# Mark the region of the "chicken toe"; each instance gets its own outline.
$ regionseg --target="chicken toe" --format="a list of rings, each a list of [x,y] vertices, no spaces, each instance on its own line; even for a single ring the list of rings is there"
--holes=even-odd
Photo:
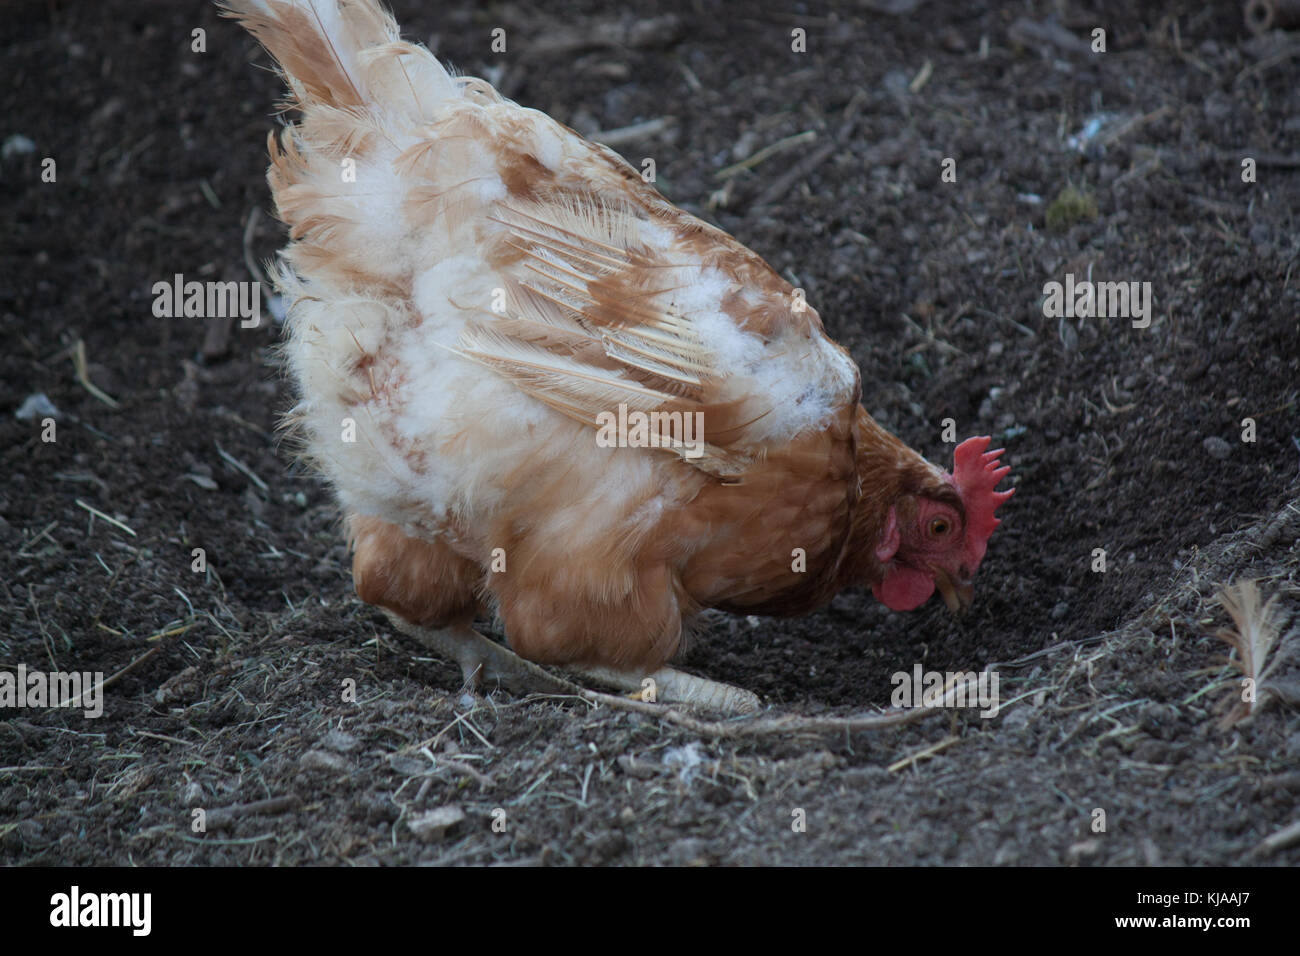
[[[644,676],[602,667],[593,667],[580,670],[584,676],[624,691],[643,692],[652,689],[654,702],[675,703],[735,716],[753,713],[762,708],[758,696],[742,688],[666,667]]]
[[[389,611],[385,613],[399,631],[415,639],[436,656],[459,663],[467,688],[475,690],[485,685],[498,684],[518,693],[570,694],[581,693],[583,688],[551,673],[476,632],[469,622],[441,628],[432,628],[414,624]],[[600,667],[574,669],[584,677],[619,690],[642,692],[652,686],[654,702],[679,704],[735,716],[756,712],[762,707],[759,698],[747,690],[666,667],[646,675]]]
[[[485,685],[499,684],[517,692],[534,693],[570,694],[581,689],[571,683],[553,675],[537,665],[525,660],[506,647],[492,641],[475,631],[470,623],[440,628],[425,627],[411,623],[391,612],[385,612],[398,631],[413,637],[436,656],[459,663],[467,688],[475,690]]]

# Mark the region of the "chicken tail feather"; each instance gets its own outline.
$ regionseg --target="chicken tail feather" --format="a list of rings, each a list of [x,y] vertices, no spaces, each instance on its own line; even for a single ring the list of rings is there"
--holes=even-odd
[[[418,45],[401,42],[399,29],[394,19],[374,0],[218,0],[224,14],[240,22],[276,60],[292,93],[291,105],[304,111],[317,104],[340,109],[406,113],[414,122],[425,118],[428,94],[457,95],[453,79],[432,54]]]

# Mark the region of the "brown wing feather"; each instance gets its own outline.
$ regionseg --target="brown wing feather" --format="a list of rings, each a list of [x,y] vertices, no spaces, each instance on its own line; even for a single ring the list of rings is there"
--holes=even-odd
[[[667,269],[692,265],[668,262],[634,238],[635,212],[590,195],[585,198],[571,193],[550,201],[520,199],[501,204],[491,221],[500,227],[494,259],[505,264],[506,317],[474,325],[461,340],[464,354],[510,377],[523,391],[572,418],[595,427],[598,414],[622,403],[641,412],[704,414],[706,446],[699,457],[686,457],[681,447],[668,444],[662,447],[714,476],[735,478],[755,459],[739,443],[745,426],[764,413],[752,400],[723,400],[712,354],[688,317],[661,303],[675,288],[663,279]]]

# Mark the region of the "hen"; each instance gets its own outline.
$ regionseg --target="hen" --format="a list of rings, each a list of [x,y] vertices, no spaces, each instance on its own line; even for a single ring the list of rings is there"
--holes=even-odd
[[[548,673],[527,662],[561,665],[629,689],[652,676],[659,696],[739,712],[757,705],[754,695],[667,668],[692,617],[705,608],[786,616],[816,609],[846,586],[868,586],[891,610],[915,609],[937,589],[953,611],[967,604],[1004,492],[993,490],[1007,471],[982,437],[959,444],[950,476],[877,425],[860,406],[860,371],[791,286],[737,240],[670,205],[617,155],[538,112],[505,100],[484,80],[450,74],[425,48],[400,41],[397,25],[373,0],[227,0],[225,5],[279,62],[300,119],[271,141],[270,186],[291,238],[276,283],[289,302],[287,362],[301,399],[294,412],[308,452],[332,485],[349,525],[356,592],[438,653],[457,659],[467,677],[545,688]],[[514,653],[473,631],[475,616],[495,614]]]

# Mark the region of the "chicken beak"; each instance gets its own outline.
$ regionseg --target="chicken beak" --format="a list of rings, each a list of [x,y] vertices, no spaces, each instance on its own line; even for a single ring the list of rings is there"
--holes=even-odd
[[[973,602],[973,583],[969,581],[961,582],[955,582],[950,574],[942,568],[935,568],[935,580],[936,586],[950,612],[957,614],[970,607]]]

